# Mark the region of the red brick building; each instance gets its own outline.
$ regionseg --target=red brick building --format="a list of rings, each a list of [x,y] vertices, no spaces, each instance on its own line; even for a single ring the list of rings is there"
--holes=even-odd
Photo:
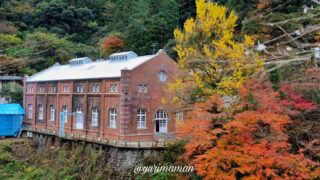
[[[161,49],[156,55],[138,56],[133,52],[128,52],[112,54],[108,60],[102,60],[92,61],[87,57],[70,60],[68,65],[61,65],[57,64],[28,78],[25,83],[25,104],[26,118],[23,124],[28,127],[38,128],[55,131],[60,131],[60,112],[64,112],[71,113],[76,112],[83,116],[65,116],[64,127],[63,131],[74,136],[82,135],[106,139],[124,141],[151,141],[162,140],[172,136],[175,132],[175,114],[168,114],[161,104],[161,100],[165,95],[164,89],[167,89],[167,83],[175,74],[176,63]]]

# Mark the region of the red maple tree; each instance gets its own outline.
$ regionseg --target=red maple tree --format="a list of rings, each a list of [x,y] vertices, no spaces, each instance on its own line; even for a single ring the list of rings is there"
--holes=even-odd
[[[279,93],[273,91],[270,83],[256,80],[251,80],[244,85],[240,92],[240,103],[231,110],[224,107],[224,103],[218,96],[214,95],[205,102],[196,104],[194,111],[188,115],[190,119],[178,129],[182,135],[190,138],[189,142],[186,146],[186,158],[195,168],[198,174],[205,177],[205,179],[310,179],[320,178],[320,169],[319,164],[308,159],[302,154],[292,154],[288,152],[290,146],[286,132],[286,126],[292,122],[280,103]]]
[[[123,40],[122,39],[118,37],[113,35],[109,35],[106,39],[106,40],[102,46],[104,54],[107,55],[109,55],[113,53],[121,52],[123,48],[124,44]]]

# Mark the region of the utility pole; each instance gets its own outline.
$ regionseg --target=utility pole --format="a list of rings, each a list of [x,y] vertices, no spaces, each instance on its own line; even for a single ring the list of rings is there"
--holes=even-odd
[[[99,59],[103,58],[102,57],[102,50],[100,46],[99,51]]]
[[[155,51],[156,43],[152,43],[151,47],[153,47],[153,54],[155,54]]]

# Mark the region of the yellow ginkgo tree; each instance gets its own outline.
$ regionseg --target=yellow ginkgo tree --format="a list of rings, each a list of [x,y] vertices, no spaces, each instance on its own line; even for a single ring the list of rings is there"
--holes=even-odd
[[[202,0],[196,0],[196,4],[197,8],[196,13],[196,17],[186,20],[183,30],[177,29],[174,31],[174,35],[177,42],[175,49],[178,54],[178,63],[181,68],[193,78],[197,87],[201,88],[204,93],[207,94],[217,93],[221,95],[234,95],[241,86],[241,84],[249,79],[256,71],[260,69],[264,62],[251,50],[254,45],[253,41],[249,36],[245,36],[242,42],[236,42],[234,35],[237,17],[234,11],[228,12],[226,7]],[[180,81],[177,78],[174,83],[169,83],[169,87],[172,89],[177,86]]]

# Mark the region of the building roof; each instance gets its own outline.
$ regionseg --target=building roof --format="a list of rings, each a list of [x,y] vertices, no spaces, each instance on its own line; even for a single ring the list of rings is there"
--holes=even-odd
[[[132,54],[136,54],[136,53],[132,51],[127,51],[129,52],[123,52],[111,54],[110,56],[116,56],[121,55]]]
[[[117,78],[121,77],[121,70],[125,69],[132,70],[141,65],[147,62],[156,56],[161,52],[161,49],[158,53],[153,55],[139,56],[122,61],[100,61],[102,60],[87,63],[78,65],[72,65],[68,64],[66,65],[62,65],[56,64],[47,69],[40,72],[28,78],[27,82],[55,81],[62,80],[71,80],[90,79],[113,78]]]
[[[24,77],[17,76],[0,76],[0,80],[21,80],[22,82],[23,78]]]
[[[5,114],[7,115],[12,114],[25,114],[25,113],[23,109],[20,105],[21,104],[0,104],[0,115],[4,115]]]

